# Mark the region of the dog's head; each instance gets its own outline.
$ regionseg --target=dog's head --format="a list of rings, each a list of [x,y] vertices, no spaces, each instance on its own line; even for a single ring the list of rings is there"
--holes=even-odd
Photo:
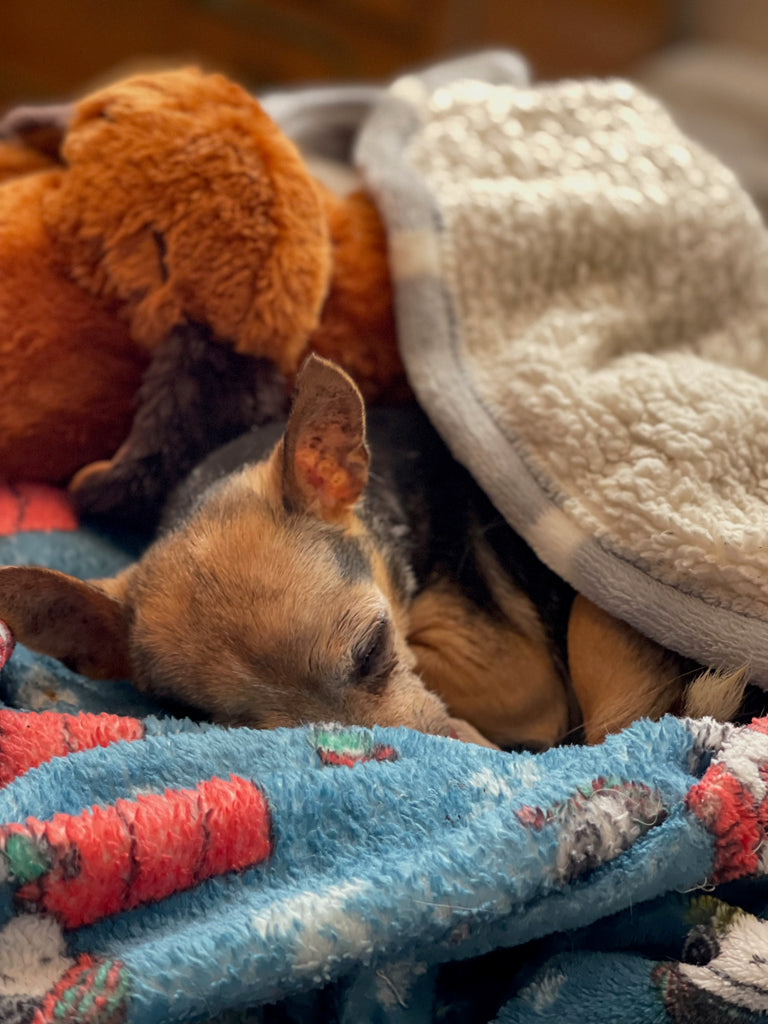
[[[0,614],[20,641],[93,678],[131,677],[140,688],[199,707],[216,721],[268,728],[314,721],[410,726],[424,731],[479,739],[451,721],[441,701],[422,686],[406,641],[408,599],[387,569],[386,553],[379,550],[355,510],[367,483],[369,462],[363,401],[351,380],[332,364],[311,356],[299,376],[297,395],[283,437],[268,458],[230,475],[208,491],[193,514],[149,548],[138,562],[113,579],[86,582],[39,567],[0,568]]]

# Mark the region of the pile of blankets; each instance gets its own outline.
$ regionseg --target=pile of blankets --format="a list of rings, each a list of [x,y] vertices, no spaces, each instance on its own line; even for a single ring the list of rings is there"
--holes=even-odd
[[[768,867],[768,719],[744,727],[697,721],[641,722],[596,748],[563,747],[539,755],[507,754],[405,730],[316,727],[259,733],[161,717],[126,684],[88,683],[61,666],[8,643],[2,646],[5,707],[0,715],[0,1022],[138,1022],[417,1021],[583,1022],[758,1020],[768,1009],[768,906],[759,882]],[[0,560],[41,559],[64,571],[113,572],[131,553],[128,541],[72,527],[16,533],[0,539]]]
[[[126,683],[90,683],[0,636],[0,888],[0,1021],[16,1024],[137,1022],[477,1022],[758,1021],[768,1014],[768,908],[763,885],[768,864],[768,719],[741,726],[673,719],[639,723],[595,748],[565,747],[539,755],[507,754],[402,730],[312,727],[263,733],[170,719]],[[728,170],[680,134],[661,107],[625,81],[529,86],[516,56],[492,52],[401,79],[389,89],[336,89],[267,97],[266,105],[288,133],[321,156],[353,155],[381,207],[389,232],[403,357],[417,395],[452,448],[540,556],[577,588],[662,642],[701,661],[729,666],[749,662],[754,679],[768,683],[768,246],[759,216]],[[78,525],[61,493],[27,486],[0,492],[0,563],[34,562],[86,577],[112,574],[138,554],[144,538],[102,534]]]

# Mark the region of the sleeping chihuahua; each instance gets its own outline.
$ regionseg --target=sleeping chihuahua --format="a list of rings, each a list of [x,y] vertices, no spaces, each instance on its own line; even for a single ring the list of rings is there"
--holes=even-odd
[[[687,682],[692,667],[576,595],[541,563],[499,515],[416,409],[373,410],[367,422],[362,398],[349,377],[332,363],[310,356],[298,377],[296,398],[285,427],[253,430],[200,465],[168,506],[161,534],[139,561],[113,579],[85,582],[42,567],[0,568],[0,615],[21,642],[92,678],[132,678],[140,689],[194,706],[217,722],[268,728],[318,721],[407,726],[423,731],[509,747],[543,748],[570,738],[595,742],[640,716],[687,710],[730,717],[739,705],[742,687],[737,677]]]

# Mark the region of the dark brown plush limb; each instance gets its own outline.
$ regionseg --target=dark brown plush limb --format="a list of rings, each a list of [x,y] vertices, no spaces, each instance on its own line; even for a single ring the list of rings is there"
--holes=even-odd
[[[78,510],[85,518],[96,518],[141,529],[154,529],[169,493],[205,455],[246,430],[285,415],[287,403],[285,380],[269,361],[239,355],[225,345],[212,340],[208,331],[199,325],[184,325],[175,330],[155,352],[138,394],[138,406],[129,437],[110,463],[78,475],[72,488]]]

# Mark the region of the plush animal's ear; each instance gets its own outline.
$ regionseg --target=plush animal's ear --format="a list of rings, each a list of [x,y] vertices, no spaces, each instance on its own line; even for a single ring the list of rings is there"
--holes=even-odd
[[[369,454],[365,438],[365,411],[362,396],[349,376],[334,364],[311,354],[303,365],[297,379],[297,392],[287,425],[283,446],[283,494],[289,507],[314,514],[331,522],[343,522],[363,492],[368,478]]]
[[[120,679],[130,675],[128,651],[128,617],[118,578],[98,585],[80,580],[62,573],[44,568],[8,566],[0,569],[0,619],[5,621],[18,641],[33,650],[56,658],[72,670],[94,679]]]

